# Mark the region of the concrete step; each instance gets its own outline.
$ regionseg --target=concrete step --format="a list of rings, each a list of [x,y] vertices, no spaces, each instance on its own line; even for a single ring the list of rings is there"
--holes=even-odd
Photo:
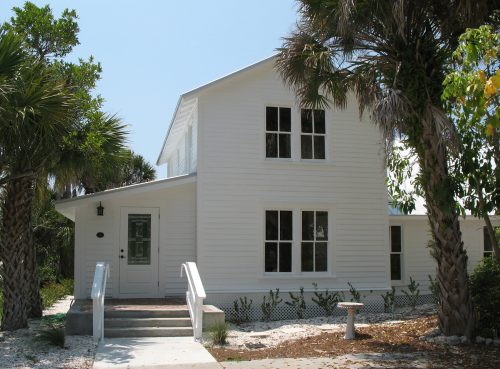
[[[159,318],[153,317],[155,318],[105,318],[104,326],[107,328],[118,328],[141,327],[191,327],[191,321],[189,317],[171,318]]]
[[[142,308],[139,310],[130,309],[110,310],[105,310],[105,318],[180,318],[189,317],[189,313],[188,309],[179,308],[163,309],[152,309]]]
[[[191,327],[139,327],[117,328],[104,328],[104,336],[108,338],[127,337],[174,337],[191,336],[193,335],[193,331]]]

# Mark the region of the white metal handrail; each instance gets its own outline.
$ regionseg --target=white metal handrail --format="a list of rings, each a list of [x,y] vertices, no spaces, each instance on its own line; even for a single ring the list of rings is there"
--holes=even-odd
[[[107,279],[109,276],[109,263],[105,262],[97,262],[94,277],[91,294],[91,297],[93,301],[93,337],[95,342],[97,342],[104,339],[104,301]]]
[[[203,300],[207,297],[195,262],[187,262],[182,264],[181,269],[181,277],[183,277],[183,271],[185,270],[188,281],[188,290],[186,293],[186,299],[193,327],[194,337],[197,341],[202,338],[203,317]]]

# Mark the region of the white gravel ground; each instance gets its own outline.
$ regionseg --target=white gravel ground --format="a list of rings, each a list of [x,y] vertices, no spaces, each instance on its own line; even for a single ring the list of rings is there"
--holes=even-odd
[[[256,322],[246,323],[239,326],[231,324],[228,334],[228,344],[224,347],[238,349],[251,349],[269,347],[274,347],[287,340],[297,340],[309,336],[317,335],[324,332],[345,331],[346,316],[336,316],[331,318],[321,317],[308,319],[264,322]],[[413,312],[411,308],[399,308],[393,313],[367,314],[360,313],[356,315],[356,327],[363,327],[369,324],[378,323],[393,324],[408,319],[430,314],[435,312],[435,306],[431,304],[417,306]]]
[[[48,345],[35,339],[37,331],[40,327],[40,320],[32,320],[29,324],[29,328],[18,330],[14,332],[0,332],[0,368],[47,369],[88,369],[92,367],[96,347],[91,336],[66,336],[65,348],[61,348]],[[70,306],[73,296],[68,296],[43,313],[49,315],[60,313],[66,313]]]

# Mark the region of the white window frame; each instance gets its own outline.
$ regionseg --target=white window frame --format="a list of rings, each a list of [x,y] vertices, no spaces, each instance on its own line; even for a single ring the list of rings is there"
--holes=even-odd
[[[301,161],[312,161],[325,162],[328,156],[327,139],[327,124],[326,113],[327,113],[325,109],[309,109],[301,108],[299,111],[300,116],[299,117],[299,130],[300,134],[299,141],[299,156]],[[314,116],[314,110],[322,110],[324,115],[325,121],[324,120],[325,128],[325,133],[315,133]],[[311,111],[312,117],[312,133],[302,132],[302,110],[307,110]],[[312,143],[312,158],[302,158],[302,136],[310,136]],[[319,136],[324,137],[324,159],[315,158],[315,150],[314,137]]]
[[[486,244],[486,240],[488,240],[488,244],[490,242],[488,233],[487,228],[486,226],[483,226],[483,257],[485,257],[489,256],[489,257],[493,256],[494,252],[494,249],[492,244],[491,246],[491,250],[486,250],[485,248]],[[493,226],[493,227],[495,230],[500,227],[500,226]]]
[[[316,275],[327,274],[331,273],[331,249],[330,245],[331,233],[331,216],[330,211],[326,209],[314,208],[300,208],[299,211],[300,237],[298,244],[298,256],[299,272],[304,275]],[[316,212],[327,212],[328,221],[327,228],[328,236],[327,240],[316,240]],[[302,212],[314,212],[314,240],[304,240],[302,230],[303,230],[302,217]],[[327,249],[327,269],[324,271],[316,271],[315,259],[315,255],[316,243],[326,243]],[[313,271],[302,271],[302,243],[304,242],[313,243]]]
[[[289,161],[293,159],[294,146],[293,137],[293,121],[294,109],[290,106],[286,104],[265,104],[264,115],[264,156],[266,160],[274,160]],[[278,131],[271,131],[267,129],[267,108],[278,108]],[[280,157],[279,154],[280,150],[279,137],[280,134],[285,134],[289,135],[290,143],[290,157]],[[267,157],[267,134],[277,134],[277,157]],[[290,131],[280,131],[279,120],[280,122],[280,108],[290,109]]]
[[[264,233],[263,256],[263,266],[264,274],[269,275],[288,275],[294,273],[294,251],[295,217],[295,212],[291,209],[285,209],[269,208],[264,210]],[[265,269],[265,257],[266,257],[265,253],[266,243],[277,243],[277,272],[267,272]],[[267,240],[266,220],[266,216],[268,211],[278,211],[278,240]],[[282,211],[291,212],[292,214],[292,240],[281,240],[280,227],[281,223],[281,219],[280,214]],[[284,272],[280,271],[280,243],[291,243],[291,272]]]
[[[400,284],[404,283],[405,279],[404,255],[404,240],[403,235],[404,237],[403,224],[390,224],[389,229],[389,278],[392,284]],[[396,279],[392,280],[391,269],[391,256],[394,254],[398,254],[400,258],[400,262],[401,274],[400,279],[396,280]],[[400,227],[401,248],[400,252],[392,252],[392,227]]]

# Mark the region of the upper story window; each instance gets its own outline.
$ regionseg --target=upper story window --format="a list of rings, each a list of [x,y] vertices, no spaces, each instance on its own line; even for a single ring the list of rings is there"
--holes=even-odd
[[[325,138],[326,134],[325,119],[325,111],[323,110],[301,109],[301,159],[325,159]]]
[[[302,272],[326,272],[328,268],[328,211],[302,211],[302,232],[301,255],[301,268]]]
[[[486,226],[484,226],[483,229],[483,248],[484,246],[483,253],[483,257],[493,256],[493,249],[489,236],[488,231]],[[497,240],[497,244],[500,244],[500,227],[494,227]]]
[[[265,272],[292,272],[292,244],[293,240],[292,223],[292,211],[267,210],[266,213],[265,240]]]
[[[391,280],[398,281],[402,280],[402,226],[390,226],[390,243],[391,247],[390,254],[390,264]]]
[[[266,157],[271,158],[291,158],[291,109],[282,107],[266,107]]]

